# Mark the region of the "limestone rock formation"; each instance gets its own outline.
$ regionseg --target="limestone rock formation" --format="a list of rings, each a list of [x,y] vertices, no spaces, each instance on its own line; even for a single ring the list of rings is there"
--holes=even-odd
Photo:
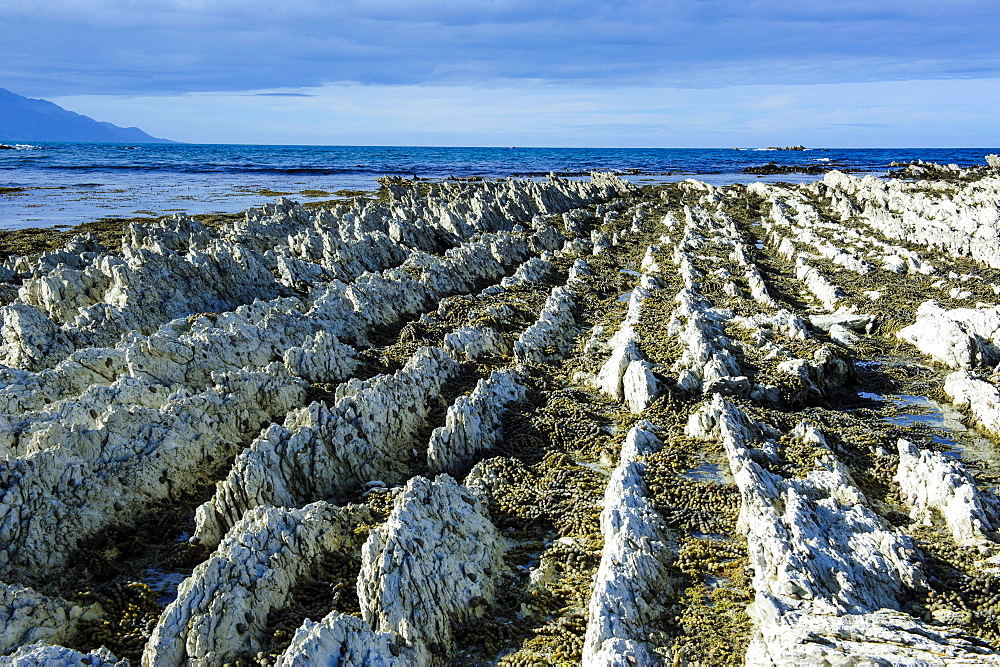
[[[933,515],[941,516],[958,544],[964,546],[974,546],[989,543],[983,532],[994,531],[1000,524],[1000,508],[979,492],[974,480],[960,463],[949,459],[937,452],[923,451],[908,441],[902,439],[898,440],[899,464],[895,480],[899,484],[901,496],[911,508],[911,518],[931,526]]]
[[[456,638],[451,625],[481,615],[496,596],[496,578],[503,567],[502,557],[505,543],[488,517],[485,507],[465,488],[445,474],[432,481],[419,477],[412,478],[396,500],[395,507],[387,522],[372,532],[362,551],[362,568],[357,584],[363,619],[377,632],[396,632],[404,639],[411,664],[441,663],[453,649]]]
[[[927,587],[920,555],[911,539],[888,528],[871,509],[842,464],[830,454],[821,461],[823,469],[811,472],[803,480],[785,480],[763,469],[751,456],[752,442],[767,438],[762,430],[734,406],[718,396],[692,416],[686,432],[693,437],[719,439],[725,447],[742,499],[740,527],[746,533],[754,569],[755,602],[750,611],[758,631],[747,652],[747,664],[798,664],[833,660],[892,659],[898,649],[893,645],[858,642],[842,628],[852,622],[863,639],[901,634],[909,659],[931,661],[941,658],[975,659],[983,650],[965,641],[952,642],[952,635],[911,620],[908,631],[895,623],[899,596],[905,591]],[[990,662],[1000,662],[1000,657],[992,656]]]
[[[119,660],[109,651],[103,647],[86,654],[62,646],[46,644],[33,644],[20,647],[17,651],[10,655],[0,657],[0,665],[6,665],[12,667],[42,667],[60,665],[89,665],[93,667],[127,667],[130,663],[126,660]]]
[[[338,387],[336,404],[332,407],[319,403],[289,413],[283,426],[272,425],[238,456],[227,478],[218,483],[214,498],[198,509],[195,539],[205,545],[215,545],[248,509],[263,505],[294,507],[310,502],[344,494],[372,479],[402,481],[415,435],[426,422],[429,411],[429,400],[439,392],[443,383],[457,371],[458,364],[439,348],[420,348],[404,368],[392,375],[378,376],[364,382],[354,378]]]
[[[963,308],[946,310],[933,300],[924,302],[918,309],[916,321],[911,325],[899,331],[898,336],[938,362],[954,368],[970,369],[978,366],[1000,363],[1000,350],[996,349],[1000,341],[1000,307],[971,309]]]
[[[396,640],[396,632],[376,633],[361,619],[338,612],[332,612],[320,622],[306,621],[296,632],[289,647],[280,657],[277,663],[278,667],[307,667],[318,664],[335,665],[377,665],[387,667],[403,667],[411,663]]]
[[[258,507],[247,513],[209,559],[200,565],[180,586],[177,599],[168,606],[154,630],[143,655],[143,665],[208,665],[229,662],[246,653],[255,654],[260,650],[269,611],[283,606],[296,582],[315,573],[322,554],[337,550],[348,540],[353,526],[369,517],[364,509],[340,508],[321,502],[298,509]]]
[[[522,333],[514,345],[514,357],[521,363],[540,363],[564,356],[568,350],[568,345],[576,323],[573,313],[573,303],[572,293],[564,287],[555,287],[546,302],[537,322]]]
[[[662,518],[648,497],[643,481],[644,465],[639,458],[657,452],[661,444],[652,431],[652,423],[641,421],[629,433],[622,447],[621,458],[610,479],[605,494],[605,508],[601,516],[601,528],[605,543],[590,602],[586,636],[583,651],[583,665],[617,665],[632,661],[642,664],[657,664],[660,660],[646,640],[647,629],[666,610],[659,600],[673,590],[667,568],[677,553]]]
[[[444,183],[387,177],[378,196],[314,209],[281,198],[217,229],[183,216],[122,228],[120,245],[108,235],[79,237],[43,254],[0,259],[0,661],[6,664],[496,664],[503,667],[525,664],[1000,664],[996,593],[998,502],[993,493],[998,415],[999,180],[990,169],[915,164],[885,180],[831,172],[816,182],[716,186],[692,180],[635,187],[614,176]],[[929,402],[940,388],[967,417],[968,429]]]
[[[487,378],[479,381],[469,397],[459,397],[448,410],[445,425],[437,428],[432,432],[427,451],[427,464],[433,470],[453,472],[479,452],[490,449],[503,439],[502,424],[506,406],[511,402],[523,400],[527,389],[519,383],[520,379],[516,371],[495,371]]]
[[[20,647],[43,642],[48,643],[59,643],[71,640],[80,619],[95,616],[94,610],[89,610],[66,601],[41,595],[29,588],[17,585],[0,585],[0,620],[3,624],[0,628],[0,656],[9,653]],[[28,661],[22,664],[33,664]]]
[[[1000,392],[997,387],[981,378],[966,371],[959,371],[945,377],[944,390],[955,405],[961,408],[967,408],[976,423],[986,431],[996,434],[1000,434]]]

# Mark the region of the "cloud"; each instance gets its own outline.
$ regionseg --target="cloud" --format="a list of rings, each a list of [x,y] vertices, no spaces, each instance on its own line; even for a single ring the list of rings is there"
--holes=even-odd
[[[805,84],[810,83],[994,77],[1000,75],[994,27],[1000,23],[1000,4],[992,0],[927,1],[845,0],[833,3],[810,0],[636,0],[617,2],[602,0],[508,0],[501,2],[486,0],[350,0],[334,3],[317,0],[286,0],[277,4],[242,0],[39,0],[0,4],[4,35],[0,45],[0,84],[23,94],[43,96],[78,94],[169,94],[183,92],[299,89],[337,82],[379,86],[403,85],[466,86],[479,83],[513,81],[599,86],[620,85],[714,88],[753,83]]]
[[[757,84],[714,88],[623,86],[604,88],[567,83],[509,81],[480,86],[432,86],[328,85],[308,90],[312,97],[294,97],[236,93],[207,93],[149,97],[81,96],[54,99],[66,108],[121,125],[137,125],[153,135],[197,143],[258,143],[338,145],[381,145],[661,147],[719,147],[805,144],[811,146],[984,146],[1000,135],[1000,80],[996,79],[941,81],[930,80],[794,85]]]
[[[300,93],[288,92],[265,92],[261,93],[253,93],[253,95],[263,97],[315,97],[315,94]]]

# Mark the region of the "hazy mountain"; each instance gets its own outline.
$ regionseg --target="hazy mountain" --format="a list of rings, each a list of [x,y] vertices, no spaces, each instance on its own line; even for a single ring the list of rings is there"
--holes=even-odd
[[[142,143],[167,143],[171,141],[153,137],[135,127],[123,128],[107,122],[101,122],[80,114],[66,110],[46,100],[25,98],[0,87],[0,142],[57,141]]]

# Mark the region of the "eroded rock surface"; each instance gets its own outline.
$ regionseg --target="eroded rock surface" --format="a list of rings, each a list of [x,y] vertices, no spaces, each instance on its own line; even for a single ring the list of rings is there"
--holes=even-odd
[[[644,466],[639,457],[654,453],[661,447],[648,422],[641,422],[626,436],[619,463],[612,474],[605,495],[605,508],[600,518],[605,544],[590,603],[587,630],[583,652],[583,663],[589,665],[616,665],[634,661],[643,664],[658,662],[659,658],[646,641],[648,627],[664,613],[661,597],[673,592],[668,567],[677,553],[662,519],[649,499],[643,480]]]
[[[419,477],[412,478],[395,502],[395,508],[386,523],[372,532],[362,551],[363,560],[358,585],[362,617],[376,632],[396,632],[404,639],[409,660],[423,664],[441,661],[452,652],[455,639],[453,625],[483,613],[496,595],[497,578],[503,565],[502,554],[506,546],[478,498],[447,475],[441,475],[433,481]]]
[[[280,199],[216,230],[183,216],[123,228],[121,250],[105,248],[93,235],[35,257],[11,257],[0,268],[0,659],[9,664],[138,664],[594,664],[997,664],[1000,646],[997,468],[1000,258],[996,255],[1000,182],[990,170],[904,164],[890,181],[831,172],[813,183],[714,186],[693,180],[636,188],[609,174],[580,180],[437,183],[385,177],[379,197],[312,209]],[[941,405],[946,396],[968,419]]]

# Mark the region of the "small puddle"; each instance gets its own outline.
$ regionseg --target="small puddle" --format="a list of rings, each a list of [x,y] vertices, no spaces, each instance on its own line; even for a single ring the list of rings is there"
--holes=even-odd
[[[641,273],[637,271],[625,269],[621,269],[620,268],[619,273],[625,274],[637,277],[641,277]]]
[[[952,458],[994,463],[1000,456],[994,443],[989,439],[962,423],[963,414],[951,406],[923,396],[900,394],[879,394],[868,392],[858,392],[859,396],[866,399],[891,404],[899,411],[896,415],[882,417],[886,422],[901,427],[921,425],[937,430],[932,436],[934,442],[946,448],[942,453]]]
[[[599,462],[590,462],[578,460],[574,460],[576,465],[598,473],[606,477],[610,475],[610,471],[609,467]]]
[[[731,472],[728,463],[718,463],[706,462],[693,469],[682,474],[685,479],[693,481],[708,482],[712,482],[725,485],[736,484]]]
[[[146,570],[144,578],[149,585],[158,595],[156,602],[162,607],[165,607],[177,598],[179,585],[186,579],[188,575],[174,572],[167,572],[154,568],[150,568]]]
[[[631,299],[632,291],[628,291],[618,296],[618,302],[629,302]]]
[[[757,249],[762,249],[764,248],[764,244],[762,241],[758,241],[754,243]]]

